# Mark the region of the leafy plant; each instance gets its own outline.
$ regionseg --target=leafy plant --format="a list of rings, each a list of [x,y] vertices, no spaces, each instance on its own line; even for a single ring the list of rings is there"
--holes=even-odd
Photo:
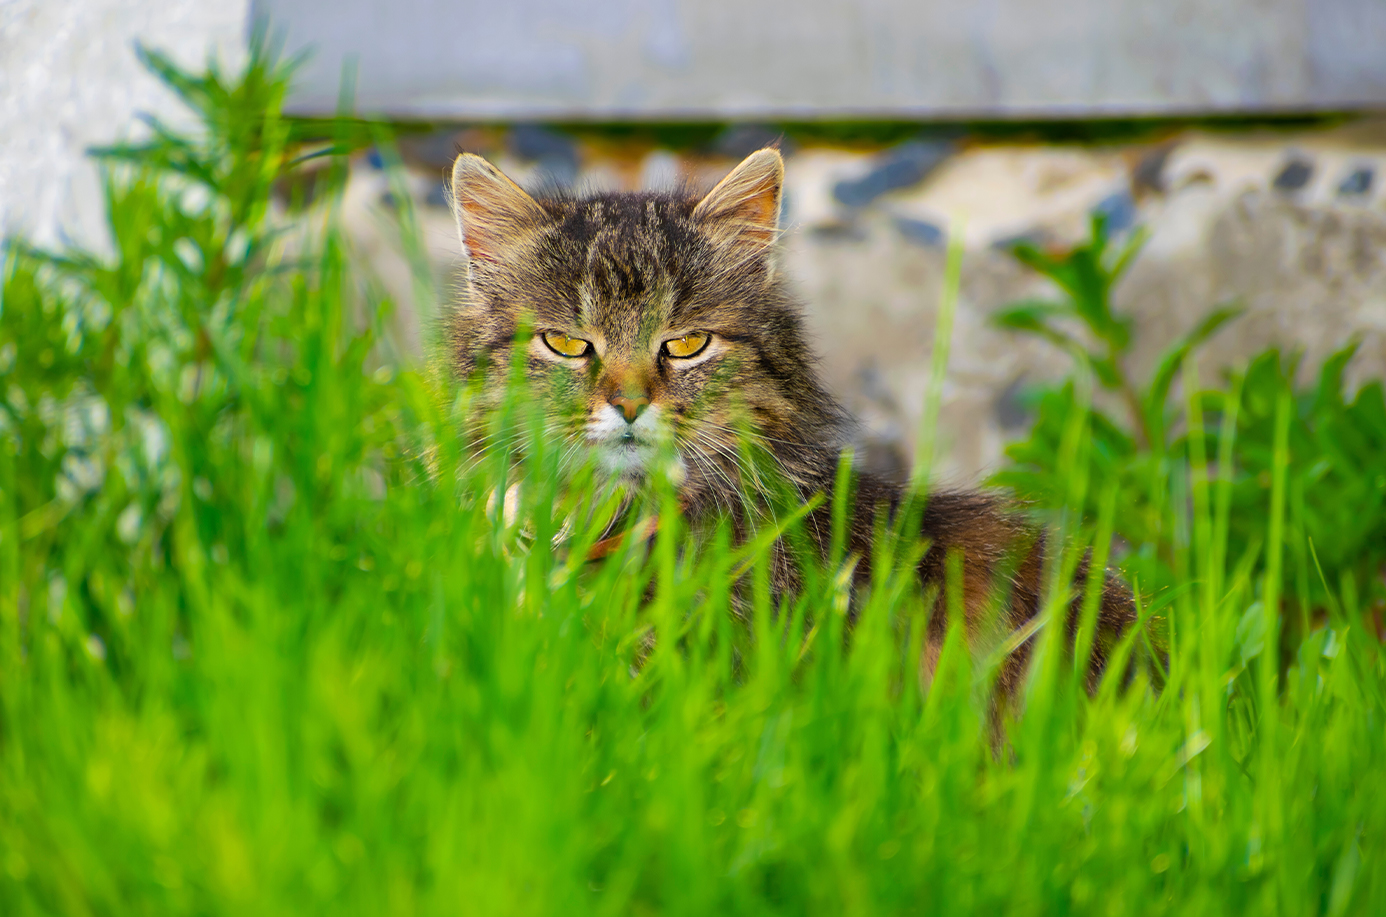
[[[1123,565],[1150,587],[1166,588],[1192,575],[1187,558],[1193,524],[1185,504],[1210,473],[1230,483],[1228,503],[1218,508],[1230,558],[1248,558],[1252,574],[1265,571],[1262,547],[1269,508],[1275,406],[1283,396],[1294,406],[1290,429],[1289,494],[1295,510],[1287,541],[1295,562],[1286,567],[1285,596],[1304,611],[1323,610],[1347,578],[1368,596],[1384,595],[1381,567],[1386,560],[1386,419],[1379,380],[1346,398],[1342,376],[1355,344],[1329,358],[1314,389],[1301,391],[1295,385],[1299,359],[1268,350],[1214,389],[1202,390],[1187,364],[1191,353],[1240,313],[1233,307],[1217,308],[1162,353],[1148,382],[1134,379],[1128,367],[1133,341],[1130,321],[1112,311],[1112,291],[1143,243],[1139,232],[1119,246],[1107,236],[1102,218],[1094,217],[1090,239],[1070,250],[1052,253],[1027,244],[1015,247],[1015,257],[1053,282],[1064,297],[1053,301],[1023,301],[993,319],[1002,327],[1043,337],[1074,355],[1076,375],[1059,386],[1033,393],[1036,420],[1027,437],[1006,448],[1010,464],[992,479],[1051,510],[1066,505],[1072,470],[1062,464],[1064,433],[1078,416],[1083,424],[1088,485],[1083,511],[1096,517],[1103,499],[1115,499],[1114,530],[1130,547]],[[1119,410],[1093,405],[1084,380],[1090,377],[1114,397]],[[1173,383],[1183,376],[1184,399],[1171,399]]]
[[[1128,412],[1127,426],[1137,450],[1148,451],[1164,440],[1169,420],[1168,395],[1185,357],[1241,312],[1235,307],[1218,308],[1163,353],[1150,383],[1143,386],[1133,380],[1127,366],[1132,343],[1131,321],[1114,313],[1111,300],[1112,290],[1144,244],[1144,234],[1137,231],[1118,247],[1107,235],[1105,215],[1097,214],[1092,217],[1090,237],[1085,243],[1062,252],[1051,252],[1025,241],[1011,248],[1016,258],[1054,283],[1064,297],[1058,300],[1024,300],[996,314],[992,321],[1005,328],[1041,336],[1070,352],[1089,369],[1102,387],[1118,395]],[[1087,336],[1075,333],[1074,324]]]

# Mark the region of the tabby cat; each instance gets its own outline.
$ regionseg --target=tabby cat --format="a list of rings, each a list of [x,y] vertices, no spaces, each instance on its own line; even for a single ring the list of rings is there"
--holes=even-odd
[[[481,157],[463,153],[452,172],[451,199],[468,265],[461,300],[445,321],[448,362],[458,378],[481,377],[480,391],[498,393],[515,357],[546,412],[550,431],[573,451],[585,450],[603,473],[637,487],[668,457],[677,480],[684,513],[693,525],[724,517],[743,530],[760,494],[745,459],[749,437],[801,498],[832,493],[841,452],[849,442],[849,419],[818,378],[795,300],[775,262],[784,165],[777,150],[767,148],[750,155],[705,196],[645,192],[532,197]],[[1045,537],[997,496],[975,492],[930,493],[921,515],[920,534],[932,545],[917,568],[923,583],[939,595],[949,552],[962,555],[964,612],[973,637],[1016,631],[1037,613],[1045,558]],[[878,517],[893,518],[906,496],[902,486],[863,472],[853,475],[847,550],[858,555],[857,578],[867,576]],[[1132,598],[1119,579],[1104,576],[1090,680],[1102,671],[1110,638],[1134,622]],[[831,498],[808,517],[805,528],[818,551],[827,554]],[[795,589],[797,568],[782,545],[775,564],[776,586],[785,592]],[[930,672],[944,634],[945,614],[932,616],[924,667]],[[1027,650],[1022,646],[1000,672],[1003,692],[1020,678]],[[1081,597],[1086,564],[1080,566],[1075,592]]]

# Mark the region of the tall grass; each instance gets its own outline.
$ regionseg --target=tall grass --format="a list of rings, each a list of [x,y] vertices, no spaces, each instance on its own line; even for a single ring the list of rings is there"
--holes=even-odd
[[[255,913],[1379,913],[1386,909],[1383,693],[1383,659],[1350,590],[1336,590],[1330,621],[1303,639],[1286,673],[1276,664],[1278,570],[1257,578],[1224,551],[1228,483],[1195,451],[1192,500],[1164,500],[1169,526],[1186,529],[1185,587],[1146,600],[1168,623],[1171,640],[1165,687],[1107,679],[1092,697],[1058,651],[1041,653],[1021,712],[997,750],[988,729],[987,660],[972,658],[955,629],[928,692],[917,681],[923,607],[906,577],[884,571],[847,639],[845,558],[813,569],[798,601],[772,608],[764,540],[684,552],[680,526],[665,523],[648,552],[634,546],[597,565],[580,561],[594,527],[565,552],[550,541],[573,507],[552,476],[553,450],[533,435],[516,525],[487,496],[505,487],[508,464],[459,454],[450,398],[413,369],[380,362],[375,324],[351,319],[361,288],[327,202],[310,211],[289,240],[269,201],[294,169],[294,126],[278,114],[285,75],[258,54],[245,75],[192,77],[152,61],[206,118],[206,133],[114,152],[108,194],[114,255],[51,255],[9,246],[0,311],[0,913]],[[1285,437],[1281,435],[1266,552],[1274,565],[1295,506],[1284,499]],[[526,436],[522,403],[509,421]],[[1071,449],[1089,448],[1076,422]]]

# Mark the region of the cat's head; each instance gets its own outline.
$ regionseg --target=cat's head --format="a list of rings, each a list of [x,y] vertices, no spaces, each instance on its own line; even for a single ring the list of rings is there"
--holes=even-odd
[[[706,195],[614,193],[577,197],[532,197],[482,158],[464,153],[453,168],[451,199],[468,265],[462,302],[448,320],[447,341],[454,366],[462,376],[481,375],[483,393],[496,397],[515,357],[543,409],[549,432],[572,455],[587,455],[612,476],[639,481],[665,456],[672,460],[688,498],[720,501],[729,490],[741,491],[738,432],[749,432],[794,479],[809,479],[821,469],[823,453],[839,446],[840,414],[817,381],[796,308],[774,266],[784,166],[777,150],[765,149],[751,155]]]

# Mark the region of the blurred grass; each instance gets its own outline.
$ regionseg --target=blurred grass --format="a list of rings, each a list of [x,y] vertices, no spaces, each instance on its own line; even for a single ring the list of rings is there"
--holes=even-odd
[[[552,551],[548,537],[575,508],[553,485],[553,453],[531,435],[521,527],[504,525],[485,497],[505,482],[506,456],[475,465],[457,452],[452,399],[418,373],[382,360],[377,319],[353,319],[362,287],[327,202],[286,224],[270,204],[274,184],[301,166],[279,106],[286,74],[258,52],[244,76],[181,74],[155,55],[149,60],[204,117],[205,132],[107,152],[113,254],[42,253],[9,243],[0,311],[0,914],[253,913],[1381,913],[1386,902],[1383,703],[1384,663],[1349,585],[1334,590],[1328,623],[1305,636],[1285,674],[1276,663],[1278,569],[1263,577],[1221,552],[1213,515],[1231,483],[1197,461],[1187,471],[1201,498],[1164,507],[1183,530],[1188,587],[1151,598],[1174,636],[1164,690],[1108,679],[1090,699],[1046,627],[1023,711],[996,752],[986,729],[988,663],[967,655],[955,630],[927,695],[917,685],[922,606],[909,578],[883,571],[848,642],[840,561],[814,569],[798,602],[771,609],[764,546],[681,552],[679,527],[666,524],[647,557],[633,550],[591,567]],[[1288,402],[1281,400],[1266,558],[1277,565],[1296,504],[1285,498]],[[742,570],[750,613],[744,623],[730,613],[733,579]],[[1075,421],[1065,448],[1081,459],[1087,426]],[[1075,476],[1068,488],[1081,505],[1088,482]],[[524,404],[505,420],[524,436]]]

